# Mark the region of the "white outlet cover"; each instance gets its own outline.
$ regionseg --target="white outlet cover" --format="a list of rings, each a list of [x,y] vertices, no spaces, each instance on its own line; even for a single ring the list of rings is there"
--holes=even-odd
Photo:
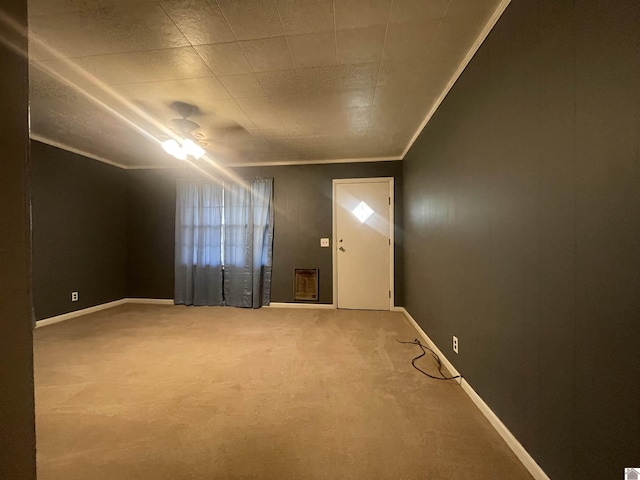
[[[321,238],[320,241],[320,246],[323,247],[329,247],[329,238]]]
[[[453,343],[452,347],[455,353],[458,353],[458,346],[459,348],[458,342],[458,338],[455,336],[453,336],[452,343]]]

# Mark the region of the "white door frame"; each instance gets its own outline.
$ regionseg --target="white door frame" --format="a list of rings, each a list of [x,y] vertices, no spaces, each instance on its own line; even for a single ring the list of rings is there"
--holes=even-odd
[[[395,269],[394,258],[394,250],[395,244],[394,233],[395,229],[394,210],[395,199],[394,192],[394,177],[373,177],[369,178],[333,179],[332,190],[332,258],[333,280],[333,307],[337,308],[338,302],[337,253],[336,255],[337,242],[336,219],[337,219],[336,192],[336,188],[337,184],[363,183],[381,183],[388,182],[389,188],[389,236],[390,240],[389,251],[389,260],[390,272],[389,285],[390,291],[389,306],[389,310],[393,310],[394,306],[394,273]]]

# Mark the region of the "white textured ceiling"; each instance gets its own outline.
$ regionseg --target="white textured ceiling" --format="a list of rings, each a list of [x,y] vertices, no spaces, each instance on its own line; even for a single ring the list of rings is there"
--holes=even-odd
[[[205,145],[209,158],[226,165],[401,158],[465,61],[506,3],[499,0],[182,0],[151,1],[109,0],[29,0],[31,112],[31,136],[38,139],[128,167],[171,166],[177,162],[162,151],[158,142],[171,136],[171,119],[179,118],[174,101],[196,106],[189,118],[201,126],[190,133]]]

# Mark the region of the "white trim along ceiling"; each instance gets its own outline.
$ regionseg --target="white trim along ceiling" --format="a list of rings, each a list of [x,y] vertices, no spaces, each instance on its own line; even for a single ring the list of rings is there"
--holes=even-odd
[[[200,170],[228,167],[388,161],[402,160],[507,7],[511,0],[242,0],[162,0],[158,1],[126,0],[29,0],[30,117],[31,139],[125,169],[174,168],[181,164],[161,149],[162,140],[191,138],[201,144],[207,153],[201,160],[187,159]]]

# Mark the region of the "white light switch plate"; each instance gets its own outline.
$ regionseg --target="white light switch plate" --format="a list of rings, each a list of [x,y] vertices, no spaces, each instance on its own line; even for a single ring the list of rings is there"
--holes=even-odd
[[[320,241],[320,246],[323,247],[329,247],[329,238],[321,238]]]

